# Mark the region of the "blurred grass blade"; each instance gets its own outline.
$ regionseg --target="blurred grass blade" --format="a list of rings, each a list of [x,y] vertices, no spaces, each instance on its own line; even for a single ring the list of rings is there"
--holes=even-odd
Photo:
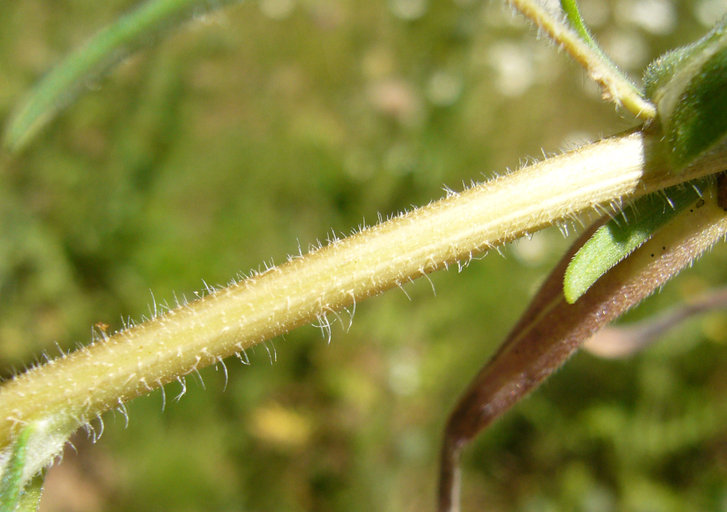
[[[636,353],[647,348],[662,337],[670,330],[691,319],[695,316],[703,314],[716,310],[727,308],[727,287],[709,292],[705,295],[688,301],[684,304],[638,322],[631,324],[607,327],[599,331],[583,344],[583,348],[595,356],[610,359],[630,357]]]
[[[572,304],[581,296],[604,274],[649,239],[657,229],[673,218],[676,214],[699,198],[698,186],[680,185],[665,190],[663,195],[659,193],[639,198],[630,209],[636,218],[630,220],[622,213],[597,230],[594,234],[578,251],[566,269],[563,286],[564,294],[567,302]]]
[[[17,509],[23,495],[23,474],[25,467],[25,462],[28,442],[32,429],[26,426],[20,433],[12,446],[10,455],[0,480],[0,512],[13,512]]]
[[[138,8],[120,17],[116,22],[102,30],[84,45],[73,52],[45,76],[33,89],[14,112],[6,128],[4,144],[10,151],[18,151],[27,145],[37,133],[78,95],[88,84],[97,79],[124,58],[138,49],[154,41],[165,31],[195,17],[239,0],[149,0]]]

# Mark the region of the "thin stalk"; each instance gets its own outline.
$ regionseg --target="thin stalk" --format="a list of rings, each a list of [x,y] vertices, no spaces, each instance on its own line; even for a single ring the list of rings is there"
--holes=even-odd
[[[560,2],[561,6],[573,28],[587,44],[599,53],[604,60],[609,60],[603,53],[588,29],[580,13],[576,0],[561,0]]]
[[[54,438],[45,448],[32,446],[28,449],[39,453],[27,470],[31,474],[40,469],[58,451],[72,431],[102,413],[194,371],[269,339],[377,294],[454,263],[466,261],[489,249],[595,208],[606,208],[624,198],[632,198],[727,168],[727,155],[713,155],[677,177],[653,167],[648,157],[653,141],[640,131],[600,141],[525,168],[409,212],[302,256],[290,258],[288,262],[163,314],[20,375],[0,386],[0,447],[7,446],[23,424],[33,423],[36,434]]]
[[[652,121],[656,116],[656,107],[642,95],[641,91],[613,65],[603,55],[595,44],[591,45],[573,28],[556,17],[535,0],[508,0],[509,4],[531,20],[552,39],[558,43],[570,54],[572,58],[585,68],[594,81],[600,85],[604,99],[621,105],[642,121]]]

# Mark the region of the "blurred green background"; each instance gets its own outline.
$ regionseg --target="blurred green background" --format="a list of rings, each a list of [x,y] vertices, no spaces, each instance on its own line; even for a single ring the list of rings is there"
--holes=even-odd
[[[330,231],[347,234],[361,224],[441,197],[443,184],[455,189],[549,153],[633,126],[633,120],[604,103],[580,70],[499,2],[403,0],[260,0],[203,16],[121,64],[107,79],[87,84],[87,91],[20,155],[0,154],[0,368],[5,378],[38,360],[89,340],[91,326],[100,321],[118,329],[123,318],[147,315],[152,298],[173,303],[174,294],[190,297],[206,283],[221,283],[325,239]],[[263,346],[250,353],[251,366],[228,360],[229,383],[219,367],[189,378],[187,394],[175,403],[180,385],[167,385],[165,412],[159,391],[128,404],[129,425],[118,412],[104,415],[105,433],[94,446],[83,431],[49,476],[42,511],[415,511],[432,509],[441,429],[460,392],[501,341],[568,242],[555,227],[456,271],[432,275],[436,296],[425,280],[394,291],[359,304],[350,331],[334,325],[331,345],[316,327],[305,327],[267,344],[278,360],[272,365]],[[464,510],[686,511],[727,509],[727,317],[716,313],[690,322],[649,351],[625,361],[603,361],[582,353],[472,445],[464,457]],[[135,3],[117,0],[105,2],[27,0],[0,4],[0,117],[5,120],[34,82],[70,51]],[[584,14],[608,52],[635,75],[660,52],[698,37],[725,9],[723,0],[582,1]],[[727,250],[720,246],[629,317],[637,319],[722,283],[727,275]]]

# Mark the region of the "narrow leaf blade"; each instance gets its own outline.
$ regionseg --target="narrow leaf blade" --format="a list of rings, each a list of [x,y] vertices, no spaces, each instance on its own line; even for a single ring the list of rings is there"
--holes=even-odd
[[[97,79],[130,54],[142,47],[159,39],[160,34],[200,14],[239,0],[150,0],[138,8],[120,17],[116,22],[102,30],[85,44],[69,55],[39,82],[14,112],[6,128],[4,139],[5,146],[12,151],[18,151],[28,144],[35,135],[63,109],[91,82]]]
[[[639,199],[629,209],[636,218],[629,221],[623,213],[600,228],[593,235],[578,251],[566,269],[563,286],[563,291],[567,302],[573,304],[603,275],[648,240],[656,230],[666,223],[687,206],[699,198],[698,188],[689,186],[677,186],[664,191],[666,195],[653,194]]]
[[[19,434],[12,447],[10,457],[0,480],[0,512],[14,512],[17,508],[21,500],[23,493],[23,484],[22,479],[25,466],[25,462],[28,442],[32,431],[32,427],[25,427]]]

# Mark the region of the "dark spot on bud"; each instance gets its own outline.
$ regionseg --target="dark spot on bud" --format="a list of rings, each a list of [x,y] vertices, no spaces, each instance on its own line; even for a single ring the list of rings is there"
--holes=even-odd
[[[723,210],[727,211],[727,174],[721,173],[717,178],[717,203]]]

